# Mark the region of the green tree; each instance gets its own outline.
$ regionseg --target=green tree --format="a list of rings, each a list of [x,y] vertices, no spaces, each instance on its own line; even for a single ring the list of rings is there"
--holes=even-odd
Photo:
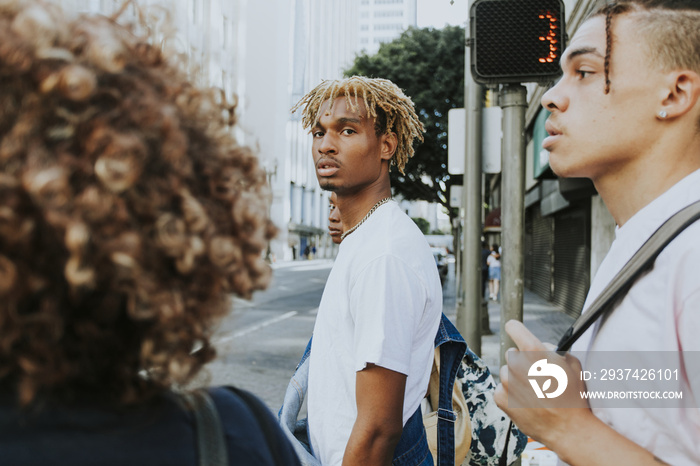
[[[391,181],[395,193],[407,200],[423,200],[440,203],[449,209],[449,192],[450,178],[447,167],[447,146],[448,110],[464,106],[464,27],[448,26],[442,29],[424,28],[410,28],[394,41],[381,45],[377,53],[373,55],[362,54],[356,57],[353,66],[344,72],[346,76],[359,75],[389,79],[398,85],[413,100],[417,113],[425,126],[424,143],[415,145],[416,154],[405,167],[406,176],[394,169],[391,173]],[[451,209],[450,215],[456,215]]]
[[[430,225],[429,221],[421,217],[411,217],[412,219],[416,224],[424,235],[429,233]]]

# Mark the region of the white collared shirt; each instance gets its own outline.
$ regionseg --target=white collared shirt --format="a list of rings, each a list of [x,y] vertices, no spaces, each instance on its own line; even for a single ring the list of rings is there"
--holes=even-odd
[[[572,351],[667,351],[676,353],[682,366],[698,368],[699,353],[686,353],[690,351],[700,351],[700,221],[685,230],[662,251],[651,270],[640,278],[602,324],[598,320],[573,346]],[[685,374],[678,383],[678,388],[683,390],[686,408],[645,408],[642,401],[637,408],[593,408],[594,414],[617,431],[674,466],[700,465],[700,410],[693,407],[700,403],[700,375],[696,369]],[[676,212],[700,199],[700,169],[689,175],[635,214],[628,222],[616,230],[616,237],[593,280],[584,306],[585,310],[632,256],[657,229]],[[630,380],[627,388],[635,390],[634,381]]]

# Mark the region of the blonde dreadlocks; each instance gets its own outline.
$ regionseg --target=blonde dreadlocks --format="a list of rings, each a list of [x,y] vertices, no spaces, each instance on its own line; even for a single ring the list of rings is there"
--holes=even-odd
[[[325,101],[329,100],[331,109],[336,98],[345,96],[348,107],[353,111],[358,112],[359,98],[363,101],[366,108],[368,117],[375,118],[375,126],[377,135],[396,133],[398,141],[397,148],[389,166],[396,165],[399,171],[404,175],[404,168],[409,158],[414,155],[413,140],[417,138],[422,142],[423,138],[424,127],[415,112],[412,100],[402,92],[400,88],[391,81],[384,79],[354,76],[341,80],[325,80],[306,95],[292,108],[292,113],[302,107],[302,123],[304,128],[311,128],[318,122],[320,109]]]

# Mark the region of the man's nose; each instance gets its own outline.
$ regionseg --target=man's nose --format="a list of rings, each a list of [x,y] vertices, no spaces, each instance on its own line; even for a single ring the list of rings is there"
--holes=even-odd
[[[327,132],[321,139],[320,143],[318,147],[319,152],[325,154],[332,153],[336,153],[336,146],[334,137]]]
[[[564,111],[568,103],[568,99],[563,95],[560,84],[561,84],[561,80],[544,93],[541,99],[541,106],[550,111],[557,110]]]

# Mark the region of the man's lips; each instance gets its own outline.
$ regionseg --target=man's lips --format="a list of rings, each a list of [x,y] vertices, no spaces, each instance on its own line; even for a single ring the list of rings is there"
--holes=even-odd
[[[329,228],[329,235],[332,236],[338,236],[342,235],[342,231],[339,229],[333,228]]]
[[[339,164],[333,160],[327,159],[320,159],[316,165],[316,169],[319,176],[326,177],[334,175],[339,169]]]
[[[542,143],[542,148],[549,149],[557,140],[561,136],[561,132],[554,124],[547,120],[545,124],[545,129],[549,135],[549,136],[544,139]]]

